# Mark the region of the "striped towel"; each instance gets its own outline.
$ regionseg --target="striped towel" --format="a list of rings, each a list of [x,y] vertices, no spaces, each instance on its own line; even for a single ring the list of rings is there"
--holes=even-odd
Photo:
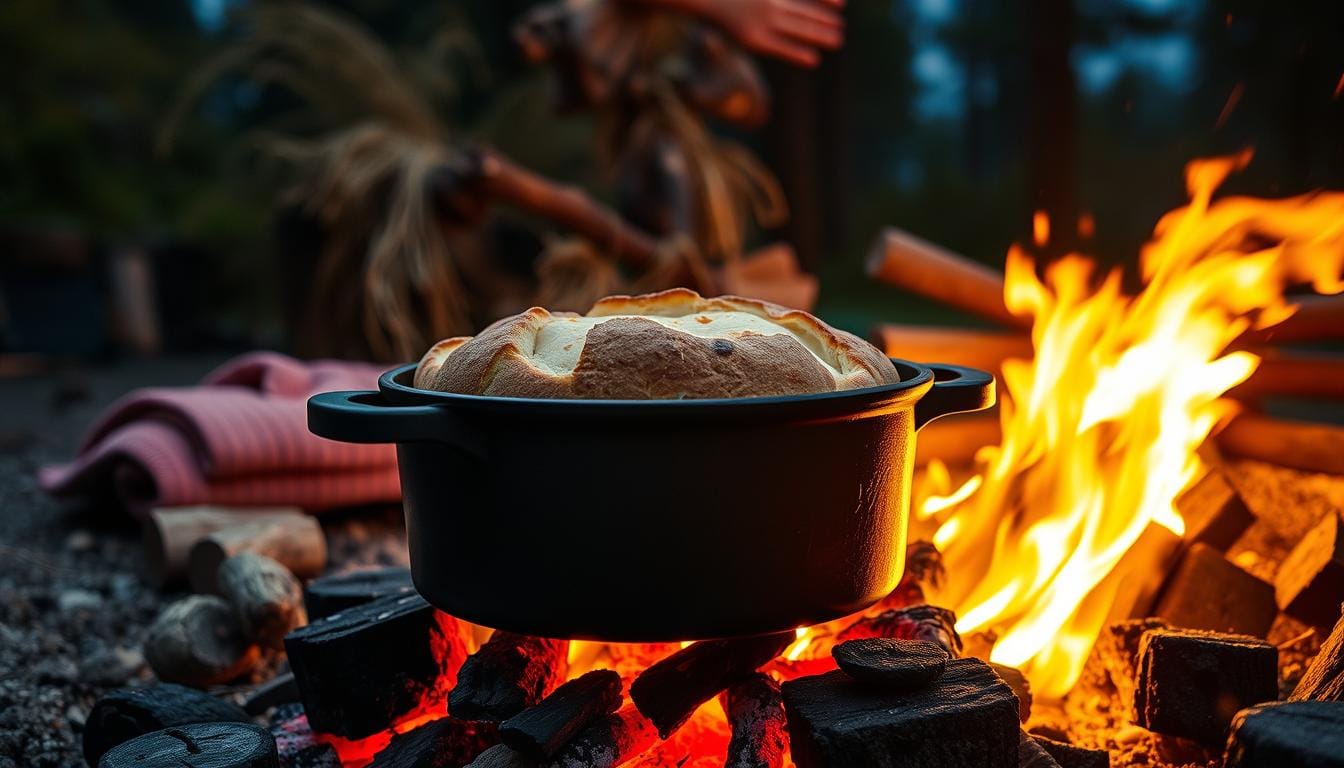
[[[276,353],[258,352],[235,358],[207,376],[197,388],[149,388],[134,391],[111,406],[88,431],[73,462],[39,469],[40,487],[55,496],[89,498],[112,493],[136,514],[153,507],[198,504],[241,506],[295,505],[314,511],[337,507],[400,500],[395,450],[391,445],[359,445],[334,442],[311,434],[306,427],[306,399],[325,390],[374,389],[381,369],[370,364],[333,361],[302,362]]]

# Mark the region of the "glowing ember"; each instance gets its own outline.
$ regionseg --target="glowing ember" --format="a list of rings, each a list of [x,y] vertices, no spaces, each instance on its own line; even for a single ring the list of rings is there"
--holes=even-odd
[[[1024,669],[1039,694],[1061,697],[1072,685],[1115,597],[1116,579],[1107,579],[1148,526],[1158,525],[1180,535],[1184,524],[1171,503],[1200,470],[1196,449],[1234,407],[1220,396],[1254,371],[1258,357],[1226,349],[1243,332],[1283,321],[1292,311],[1283,298],[1285,287],[1308,282],[1323,294],[1344,291],[1344,194],[1314,194],[1291,199],[1210,198],[1224,179],[1250,161],[1249,151],[1238,156],[1192,162],[1186,172],[1190,204],[1163,217],[1141,255],[1142,289],[1134,297],[1124,293],[1118,270],[1097,281],[1091,260],[1072,254],[1046,266],[1041,280],[1030,258],[1015,246],[1007,255],[1005,302],[1013,313],[1033,317],[1034,361],[1009,360],[1003,368],[1002,444],[984,449],[978,456],[978,473],[954,492],[929,499],[915,515],[915,525],[933,529],[952,582],[937,601],[955,607],[962,633],[990,628],[999,634],[992,660]],[[1049,236],[1038,214],[1034,235],[1038,245]]]

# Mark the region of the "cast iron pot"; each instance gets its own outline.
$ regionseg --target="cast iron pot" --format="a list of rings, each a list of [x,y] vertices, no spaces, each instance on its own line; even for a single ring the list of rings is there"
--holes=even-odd
[[[893,360],[903,380],[896,384],[834,393],[741,399],[637,401],[553,400],[471,396],[412,388],[413,364],[383,374],[378,392],[330,392],[308,401],[309,429],[317,435],[346,442],[397,444],[413,580],[424,598],[452,615],[482,625],[535,635],[634,642],[686,640],[780,631],[839,618],[873,604],[896,586],[903,570],[916,429],[945,414],[985,409],[995,401],[993,376],[970,368]]]

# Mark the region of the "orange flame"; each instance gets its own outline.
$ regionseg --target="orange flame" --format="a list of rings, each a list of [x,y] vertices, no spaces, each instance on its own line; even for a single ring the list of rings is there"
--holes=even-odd
[[[1344,291],[1344,194],[1322,193],[1282,200],[1211,197],[1224,178],[1250,161],[1250,152],[1190,163],[1185,174],[1191,203],[1162,217],[1141,256],[1142,290],[1126,296],[1119,270],[1095,281],[1093,262],[1075,253],[1046,266],[1041,280],[1030,257],[1015,246],[1007,255],[1005,302],[1012,312],[1033,317],[1034,360],[1008,360],[1003,368],[1002,442],[978,454],[978,474],[955,493],[927,500],[914,519],[936,525],[934,540],[943,552],[951,583],[939,597],[958,611],[960,632],[992,629],[999,635],[992,660],[1024,669],[1041,695],[1060,697],[1072,686],[1115,597],[1115,579],[1107,579],[1145,530],[1154,524],[1181,535],[1184,525],[1172,502],[1201,469],[1196,450],[1220,421],[1233,415],[1234,406],[1220,395],[1249,376],[1259,362],[1253,354],[1225,350],[1244,331],[1279,323],[1293,312],[1284,299],[1284,287],[1307,282],[1323,294]]]

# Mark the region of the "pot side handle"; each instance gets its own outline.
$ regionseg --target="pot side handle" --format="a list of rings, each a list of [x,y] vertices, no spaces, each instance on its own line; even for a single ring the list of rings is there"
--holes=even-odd
[[[987,372],[972,368],[948,364],[934,363],[924,363],[920,364],[933,372],[935,381],[932,387],[915,405],[915,430],[919,429],[928,423],[940,417],[951,414],[984,410],[994,405],[996,401],[995,378]]]
[[[315,435],[339,441],[353,443],[396,443],[434,441],[450,444],[475,455],[481,454],[481,448],[467,427],[448,409],[437,405],[395,406],[386,404],[378,391],[335,391],[313,395],[307,402],[308,429]]]

